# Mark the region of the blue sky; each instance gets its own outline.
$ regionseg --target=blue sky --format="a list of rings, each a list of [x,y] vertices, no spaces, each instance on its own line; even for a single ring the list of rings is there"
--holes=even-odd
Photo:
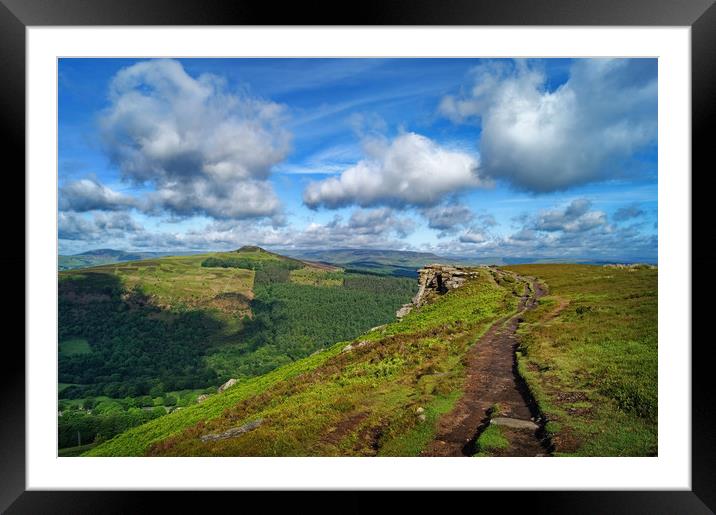
[[[227,250],[249,243],[276,249],[367,247],[430,251],[440,254],[481,257],[557,257],[562,259],[657,260],[657,60],[549,59],[540,60],[480,59],[61,59],[59,65],[59,248],[64,255],[99,248],[160,251]]]

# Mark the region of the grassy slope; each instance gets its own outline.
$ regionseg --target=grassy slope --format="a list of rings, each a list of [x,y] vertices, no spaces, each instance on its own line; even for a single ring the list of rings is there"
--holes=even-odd
[[[458,397],[464,373],[461,360],[470,344],[496,319],[514,309],[516,298],[511,291],[496,285],[485,271],[478,279],[395,322],[355,340],[368,342],[347,352],[340,352],[346,343],[339,343],[322,352],[242,383],[205,401],[130,430],[88,452],[92,456],[165,455],[393,455],[417,455],[431,438],[439,415],[449,410]],[[202,444],[198,435],[222,431],[259,418],[263,419],[262,426],[238,438]],[[426,420],[422,423],[415,413],[420,406],[425,409]]]
[[[635,456],[654,455],[657,451],[657,270],[630,270],[581,265],[523,265],[506,267],[521,274],[537,276],[549,285],[549,295],[542,298],[537,309],[526,314],[526,323],[521,327],[522,353],[518,366],[550,422],[547,426],[559,455],[612,456]]]
[[[251,300],[254,272],[250,270],[231,268],[201,268],[201,263],[207,256],[224,256],[223,252],[207,255],[175,256],[146,260],[103,265],[85,269],[60,272],[60,280],[87,273],[102,273],[118,276],[127,289],[139,287],[160,307],[166,309],[209,309],[220,315],[239,316],[249,312],[248,301]],[[242,296],[225,296],[229,293],[238,293]],[[256,259],[265,259],[257,255]]]

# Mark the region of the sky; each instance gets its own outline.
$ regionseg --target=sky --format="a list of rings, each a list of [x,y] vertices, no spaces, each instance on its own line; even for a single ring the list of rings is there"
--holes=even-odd
[[[405,59],[60,59],[58,70],[58,236],[61,255],[101,248],[141,251],[219,251],[252,244],[274,249],[372,248],[434,252],[445,256],[657,261],[657,59]]]

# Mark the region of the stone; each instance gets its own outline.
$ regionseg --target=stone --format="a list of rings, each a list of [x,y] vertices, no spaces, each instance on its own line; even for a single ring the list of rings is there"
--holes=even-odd
[[[214,433],[200,436],[200,440],[203,442],[223,440],[236,437],[249,431],[256,429],[263,423],[263,419],[257,419],[257,420],[250,422],[238,427],[232,428],[220,433]]]
[[[430,264],[419,270],[418,271],[419,290],[411,303],[415,306],[420,306],[432,294],[442,294],[460,287],[470,278],[477,277],[480,273],[473,268],[468,268],[448,265],[434,264]]]
[[[401,318],[405,316],[412,310],[413,306],[412,304],[405,304],[396,312],[396,316],[397,318]]]
[[[420,422],[425,422],[426,420],[426,415],[423,413],[422,413],[417,417]]]
[[[218,388],[218,392],[220,393],[235,385],[238,382],[237,379],[232,378],[223,384]]]
[[[423,411],[425,411],[423,407],[418,407],[416,410],[416,414],[421,414],[425,412]]]
[[[506,417],[496,417],[490,420],[490,424],[511,428],[518,429],[528,429],[535,430],[539,428],[537,424],[530,420],[523,420]]]
[[[197,403],[201,403],[208,399],[209,395],[205,394],[201,394],[196,398]]]
[[[348,352],[355,348],[359,348],[364,346],[371,342],[366,340],[362,340],[354,344],[349,344],[344,347],[341,352]]]

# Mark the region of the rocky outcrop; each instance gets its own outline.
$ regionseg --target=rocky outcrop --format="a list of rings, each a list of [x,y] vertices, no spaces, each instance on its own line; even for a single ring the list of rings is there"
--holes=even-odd
[[[625,269],[629,271],[634,271],[642,269],[657,269],[657,265],[645,264],[641,263],[627,264],[621,264],[616,263],[612,264],[608,264],[602,265],[606,268]]]
[[[348,352],[356,348],[362,347],[370,343],[370,342],[366,340],[363,340],[356,343],[352,343],[347,345],[343,348],[341,352]]]
[[[419,270],[418,275],[419,289],[412,302],[403,306],[397,311],[396,316],[401,318],[408,314],[414,307],[418,307],[424,304],[432,297],[437,294],[440,295],[460,287],[469,279],[478,276],[479,272],[473,268],[436,264],[430,264]]]

